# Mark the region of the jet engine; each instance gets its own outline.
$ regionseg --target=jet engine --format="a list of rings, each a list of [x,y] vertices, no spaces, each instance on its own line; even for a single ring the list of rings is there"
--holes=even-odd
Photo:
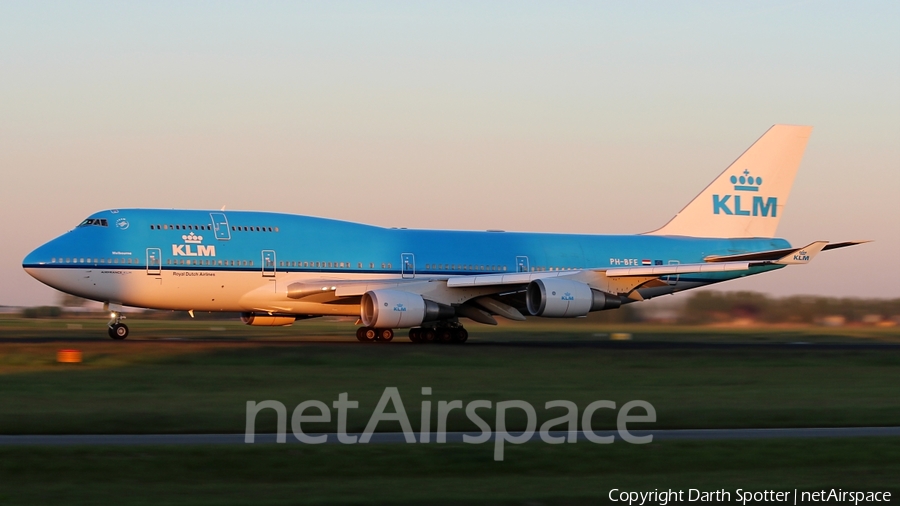
[[[455,312],[452,307],[424,299],[421,295],[399,290],[382,289],[365,292],[361,301],[361,320],[365,326],[376,328],[400,328],[413,327],[428,321],[435,321],[455,316]]]
[[[527,308],[531,315],[545,317],[568,318],[584,316],[593,311],[618,308],[621,304],[620,298],[608,293],[592,289],[589,285],[577,281],[555,278],[533,280],[526,289],[526,300]]]
[[[254,326],[288,326],[293,324],[296,319],[294,316],[279,316],[263,314],[246,313],[242,313],[241,317],[241,321],[247,325]]]

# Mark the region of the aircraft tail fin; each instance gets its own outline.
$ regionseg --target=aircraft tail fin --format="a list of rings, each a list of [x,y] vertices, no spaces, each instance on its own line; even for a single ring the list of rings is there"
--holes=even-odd
[[[648,233],[648,235],[670,235],[723,238],[774,237],[807,143],[812,130],[812,126],[774,125],[680,212],[660,229]]]

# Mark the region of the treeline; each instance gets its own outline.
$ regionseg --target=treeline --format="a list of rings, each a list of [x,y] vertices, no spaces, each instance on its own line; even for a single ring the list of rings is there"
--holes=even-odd
[[[854,323],[877,324],[884,322],[900,323],[900,299],[872,299],[805,296],[773,297],[755,292],[728,292],[704,291],[692,294],[677,314],[677,322],[689,324],[706,324],[741,320],[764,323],[832,324],[836,325]]]
[[[63,312],[62,308],[55,306],[40,306],[36,307],[31,307],[22,309],[21,315],[26,318],[51,318],[60,317]]]

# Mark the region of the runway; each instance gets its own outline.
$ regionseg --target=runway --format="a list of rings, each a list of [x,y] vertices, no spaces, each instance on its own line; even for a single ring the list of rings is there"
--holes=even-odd
[[[854,350],[863,351],[867,350],[900,351],[900,342],[807,342],[803,341],[787,342],[738,342],[639,340],[628,341],[548,339],[544,340],[493,340],[485,339],[471,340],[463,345],[435,343],[411,343],[401,336],[390,343],[360,343],[354,339],[341,340],[307,339],[215,339],[197,338],[129,339],[115,343],[124,346],[153,343],[179,344],[185,346],[214,344],[236,346],[274,346],[278,347],[323,346],[365,346],[390,347],[395,346],[438,347],[489,348],[578,349],[662,350],[780,349],[785,350],[822,350],[841,351]],[[76,339],[61,337],[33,337],[29,338],[0,338],[0,344],[33,344],[64,343],[70,345],[112,342],[107,338],[86,339],[82,338]]]
[[[0,435],[0,446],[139,446],[162,445],[225,445],[276,444],[276,434],[255,434],[253,443],[247,443],[245,434],[171,434],[105,435]],[[635,437],[653,435],[653,442],[687,440],[699,441],[810,438],[893,437],[900,437],[900,427],[839,427],[833,428],[706,429],[650,430],[635,430],[629,432]],[[404,433],[393,432],[389,433],[374,433],[368,444],[389,444],[406,443]],[[447,432],[446,443],[463,443],[463,435],[476,436],[480,433]],[[596,436],[614,436],[617,442],[622,440],[616,431],[595,431]],[[327,444],[340,444],[336,433],[327,433]],[[548,435],[559,438],[569,434],[564,431],[552,431]],[[286,436],[286,443],[301,444],[291,433]],[[582,431],[577,431],[577,441],[589,441]],[[541,441],[540,434],[536,432],[529,441],[534,442]],[[437,433],[431,433],[429,438],[430,444],[435,444]],[[413,433],[417,441],[420,433]],[[495,434],[491,434],[491,441],[495,440]],[[522,433],[510,433],[515,436]]]

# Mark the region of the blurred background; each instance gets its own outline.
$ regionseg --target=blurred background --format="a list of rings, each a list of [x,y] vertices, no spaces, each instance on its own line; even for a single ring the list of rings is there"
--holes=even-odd
[[[676,213],[773,123],[815,125],[779,234],[798,245],[818,240],[875,239],[874,243],[822,255],[811,265],[731,283],[721,289],[763,292],[773,297],[807,294],[830,297],[897,298],[900,273],[894,262],[900,243],[895,222],[900,188],[900,4],[895,2],[765,1],[746,3],[695,2],[327,2],[0,2],[0,151],[0,212],[5,218],[0,263],[0,306],[56,305],[56,294],[22,272],[21,261],[31,249],[66,231],[97,209],[132,207],[253,209],[324,216],[385,226],[594,233],[638,233],[658,228]]]

